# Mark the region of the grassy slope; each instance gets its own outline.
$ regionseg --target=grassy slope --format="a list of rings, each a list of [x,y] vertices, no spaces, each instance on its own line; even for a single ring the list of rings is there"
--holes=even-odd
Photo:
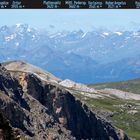
[[[110,119],[112,120],[113,124],[122,129],[130,136],[134,138],[136,138],[136,140],[140,140],[140,103],[137,101],[127,101],[118,99],[114,100],[110,99],[110,100],[108,99],[104,100],[100,99],[99,98],[97,102],[97,100],[93,99],[88,99],[87,104],[91,105],[92,104],[94,105],[95,103],[98,107],[96,108],[100,108],[100,106],[104,108],[117,113],[117,115],[115,115],[111,118]],[[136,79],[127,81],[117,82],[116,82],[101,84],[89,85],[90,87],[94,87],[95,89],[112,88],[121,90],[138,94],[140,94],[140,78]],[[139,113],[133,114],[128,114],[129,109],[130,110],[134,110],[135,107],[138,112]],[[123,108],[118,106],[118,107],[113,105],[124,105],[124,107]],[[132,107],[127,107],[130,105],[132,105]],[[96,103],[98,102],[98,104]],[[90,101],[91,100],[93,101]]]
[[[77,93],[73,94],[81,100],[85,102],[92,110],[97,112],[98,111],[103,111],[101,110],[112,112],[115,114],[107,119],[112,122],[112,124],[125,131],[126,134],[131,137],[137,139],[135,140],[140,140],[140,107],[140,103],[136,101],[137,102],[132,101],[128,101],[119,99],[113,99],[109,98],[103,99],[95,99],[87,97],[84,96],[79,93]],[[131,110],[134,110],[135,107],[138,112],[139,113],[133,114],[127,113]]]
[[[115,82],[110,83],[100,84],[91,85],[91,84],[88,86],[93,87],[96,89],[111,88],[117,89],[125,91],[134,93],[139,94],[140,94],[140,77],[139,79],[129,80],[130,81]]]

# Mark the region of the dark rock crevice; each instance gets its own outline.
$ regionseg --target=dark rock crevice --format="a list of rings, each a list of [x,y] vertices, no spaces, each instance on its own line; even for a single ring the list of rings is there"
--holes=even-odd
[[[10,74],[4,67],[0,66],[0,89],[2,92],[3,90],[5,94],[9,96],[24,108],[28,110],[30,110],[29,106],[28,105],[22,96],[23,96],[23,93],[22,88],[17,79],[16,79],[12,77],[11,76]]]

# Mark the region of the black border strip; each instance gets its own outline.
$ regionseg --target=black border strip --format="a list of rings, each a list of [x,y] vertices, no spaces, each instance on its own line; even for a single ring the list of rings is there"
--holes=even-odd
[[[0,0],[0,9],[140,9],[140,0]]]

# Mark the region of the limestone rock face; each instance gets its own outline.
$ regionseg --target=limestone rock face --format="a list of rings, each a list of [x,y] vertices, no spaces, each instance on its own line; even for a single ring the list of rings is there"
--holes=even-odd
[[[79,90],[85,92],[92,93],[96,93],[98,92],[94,89],[87,86],[83,84],[77,83],[71,80],[67,79],[62,81],[60,83],[58,83],[64,87],[72,89]]]
[[[75,139],[79,140],[83,139],[94,140],[129,140],[129,138],[120,130],[114,127],[103,119],[97,116],[84,104],[77,99],[68,91],[64,88],[61,87],[57,84],[53,84],[43,80],[33,73],[24,72],[20,71],[7,71],[4,67],[0,65],[0,110],[9,122],[13,128],[18,128],[25,137],[26,135],[26,139],[41,140],[56,140],[54,139],[63,140],[75,140]]]

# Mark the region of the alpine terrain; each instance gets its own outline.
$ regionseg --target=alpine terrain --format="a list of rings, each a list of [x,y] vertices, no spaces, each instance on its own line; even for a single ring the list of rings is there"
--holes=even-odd
[[[101,104],[103,99],[114,100],[115,98],[120,100],[125,97],[120,97],[113,94],[112,90],[105,90],[95,89],[92,87],[74,82],[70,80],[62,80],[43,70],[37,67],[27,63],[20,61],[11,61],[0,64],[0,139],[5,140],[71,140],[83,140],[81,139],[90,140],[131,140],[122,130],[118,128],[104,116],[109,114],[109,111],[104,109],[104,106],[102,106],[102,111],[96,111],[97,106],[91,108],[90,104],[88,104],[83,100],[87,100],[91,103],[89,99],[93,101],[93,105],[97,103],[97,99],[101,99]],[[140,100],[140,95],[132,93],[125,93],[129,95],[125,100],[132,100],[136,101]],[[84,96],[84,99],[80,101],[79,99]],[[113,104],[116,109],[118,104]],[[116,113],[110,111],[110,114]],[[100,114],[104,111],[103,115]],[[95,102],[92,99],[96,99]]]

